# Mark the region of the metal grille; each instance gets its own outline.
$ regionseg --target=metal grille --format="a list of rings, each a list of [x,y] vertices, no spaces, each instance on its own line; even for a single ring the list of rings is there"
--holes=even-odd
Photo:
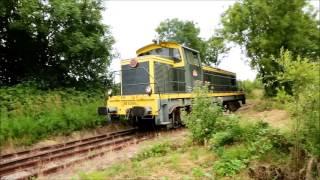
[[[173,68],[169,65],[157,62],[155,62],[155,84],[156,82],[155,88],[156,88],[155,92],[158,93],[168,93],[181,92],[185,92],[186,85],[185,84],[185,73],[184,69],[180,68]]]
[[[133,68],[128,65],[123,65],[122,68],[122,94],[124,95],[143,94],[145,93],[145,88],[150,84],[149,77],[149,62],[141,62],[143,63],[139,63],[139,65],[137,68]]]
[[[208,82],[210,83],[209,88],[210,90],[215,91],[235,91],[237,90],[236,81],[236,77],[232,75],[227,75],[214,72],[210,72],[206,71],[204,74],[204,81]]]

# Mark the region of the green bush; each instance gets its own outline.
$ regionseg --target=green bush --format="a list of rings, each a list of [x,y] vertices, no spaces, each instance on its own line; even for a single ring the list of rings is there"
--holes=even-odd
[[[244,162],[245,163],[247,163],[249,158],[252,156],[252,153],[248,147],[247,144],[243,143],[241,144],[236,144],[232,146],[225,148],[223,148],[223,151],[219,153],[218,153],[222,160],[223,159],[238,159]]]
[[[212,135],[214,136],[210,139],[209,144],[211,144],[214,149],[225,145],[232,144],[234,142],[234,138],[233,133],[232,131],[221,131],[223,132],[218,132]]]
[[[221,147],[221,146],[233,144],[234,142],[238,142],[242,136],[242,130],[240,126],[238,117],[233,115],[218,119],[220,120],[216,122],[216,132],[213,132],[209,141],[209,146],[213,149]]]
[[[220,159],[214,163],[213,167],[218,176],[231,176],[237,173],[242,169],[248,166],[250,160],[263,158],[262,157],[266,154],[271,151],[276,152],[281,152],[288,153],[291,146],[291,144],[288,140],[284,135],[280,134],[278,130],[273,129],[269,127],[267,123],[262,122],[252,123],[241,123],[237,121],[232,116],[227,118],[234,121],[228,121],[230,122],[229,126],[225,126],[224,125],[225,129],[221,129],[217,132],[213,134],[209,142],[209,145],[213,151],[217,154]]]
[[[216,174],[220,176],[232,176],[236,174],[242,169],[246,167],[245,163],[241,160],[237,159],[223,159],[215,162],[213,166],[213,169]]]
[[[195,98],[192,104],[192,110],[188,115],[184,114],[184,120],[191,133],[192,140],[199,143],[208,142],[208,146],[217,154],[220,159],[214,163],[213,167],[218,176],[231,176],[237,173],[242,169],[246,167],[251,160],[260,158],[267,153],[271,151],[283,151],[288,152],[289,150],[290,144],[287,139],[276,130],[272,129],[267,123],[261,121],[255,123],[243,122],[235,115],[223,115],[223,112],[220,106],[212,102],[214,100],[207,96],[207,89],[206,86],[201,88],[197,87],[194,91],[194,96]]]
[[[295,58],[287,51],[285,52],[281,51],[281,55],[279,59],[276,60],[277,62],[283,70],[283,71],[276,74],[275,75],[279,83],[284,86],[289,84],[291,88],[289,92],[278,90],[277,99],[284,99],[289,106],[289,110],[292,114],[292,117],[295,121],[294,133],[296,137],[296,141],[302,144],[309,153],[320,158],[320,88],[320,65],[319,61],[311,61],[308,59],[304,59],[299,57]],[[282,98],[285,96],[287,98]]]
[[[25,145],[31,144],[39,140],[52,135],[64,134],[68,134],[74,131],[86,128],[92,128],[100,125],[104,122],[104,118],[97,115],[96,110],[99,105],[102,104],[102,99],[97,92],[83,91],[79,91],[72,89],[60,89],[43,91],[26,84],[21,84],[13,87],[0,88],[0,96],[1,124],[0,128],[1,132],[0,137],[0,142],[5,143],[11,141],[18,144]]]
[[[219,159],[213,165],[214,172],[219,176],[230,176],[234,175],[244,168],[248,166],[250,160],[259,159],[269,152],[274,151],[274,152],[283,151],[288,152],[289,150],[290,144],[287,139],[276,130],[272,129],[267,123],[261,121],[255,123],[243,122],[235,115],[223,115],[221,107],[211,101],[213,100],[207,96],[207,90],[206,86],[201,88],[197,87],[194,91],[194,96],[195,98],[192,105],[192,111],[187,115],[185,114],[184,120],[191,133],[192,140],[199,143],[208,142],[208,146],[218,155]]]
[[[212,98],[207,96],[208,92],[208,87],[206,86],[204,87],[195,87],[193,93],[195,97],[192,103],[192,110],[188,115],[184,114],[183,117],[184,122],[188,128],[191,132],[192,138],[195,142],[202,144],[206,141],[210,139],[212,134],[216,131],[217,125],[216,127],[216,122],[223,118],[223,112],[221,106],[220,106],[216,103],[214,103]]]

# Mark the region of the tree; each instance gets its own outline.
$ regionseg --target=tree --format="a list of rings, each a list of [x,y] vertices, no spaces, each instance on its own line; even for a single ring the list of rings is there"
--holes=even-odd
[[[316,20],[316,14],[310,7],[305,0],[243,0],[236,3],[226,11],[222,17],[222,25],[223,23],[222,33],[226,39],[238,43],[245,48],[247,56],[251,59],[251,65],[257,69],[264,85],[265,85],[266,95],[275,95],[276,90],[279,85],[275,80],[273,74],[281,70],[281,67],[276,63],[275,58],[279,57],[280,48],[283,48],[292,52],[294,56],[301,55],[315,60],[319,58],[320,54],[320,48],[318,43],[320,42],[319,27],[319,21]],[[286,88],[290,91],[290,87]]]
[[[224,46],[222,38],[216,37],[212,37],[207,41],[199,37],[200,30],[193,21],[182,21],[176,18],[172,19],[167,19],[164,21],[162,21],[156,29],[157,34],[159,41],[173,41],[194,49],[199,51],[202,62],[206,64],[215,63],[215,64],[219,63],[218,58],[218,53],[223,53],[227,50]]]
[[[112,56],[111,52],[114,41],[108,29],[108,26],[102,24],[102,19],[101,12],[103,9],[101,0],[85,0],[75,1],[53,0],[49,1],[29,0],[5,0],[1,1],[0,16],[0,38],[1,62],[0,83],[3,85],[11,85],[26,81],[36,81],[42,85],[51,87],[64,86],[80,86],[92,83],[100,83],[101,79]]]
[[[218,35],[210,37],[206,42],[205,40],[205,51],[203,60],[205,64],[208,64],[213,63],[217,65],[221,62],[220,61],[219,55],[223,55],[230,50],[226,47],[224,42],[225,40],[220,36]]]

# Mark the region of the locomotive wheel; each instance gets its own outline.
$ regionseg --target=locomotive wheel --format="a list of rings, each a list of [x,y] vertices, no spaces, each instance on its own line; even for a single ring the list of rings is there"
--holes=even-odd
[[[109,123],[114,122],[115,122],[120,120],[120,116],[116,115],[109,114],[106,116],[107,122],[111,122]]]
[[[135,122],[136,122],[136,126],[141,130],[154,130],[156,126],[155,125],[155,118],[153,117],[147,118],[135,117],[137,118]]]
[[[135,117],[131,117],[127,119],[129,120],[128,121],[129,125],[134,127],[138,126],[138,122],[136,118]]]
[[[240,103],[237,101],[232,101],[227,103],[227,108],[232,112],[234,112],[241,107]]]
[[[181,126],[182,124],[181,116],[181,112],[179,108],[178,108],[174,110],[169,116],[170,120],[171,118],[172,128],[177,128]]]

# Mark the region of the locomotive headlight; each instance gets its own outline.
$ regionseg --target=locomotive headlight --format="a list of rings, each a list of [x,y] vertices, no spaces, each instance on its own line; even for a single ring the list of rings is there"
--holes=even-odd
[[[111,96],[112,94],[112,89],[109,89],[107,92],[108,96]]]
[[[148,85],[145,90],[146,93],[150,96],[152,92],[152,90],[151,86]]]
[[[149,115],[152,114],[152,108],[150,107],[145,107],[145,115]]]

